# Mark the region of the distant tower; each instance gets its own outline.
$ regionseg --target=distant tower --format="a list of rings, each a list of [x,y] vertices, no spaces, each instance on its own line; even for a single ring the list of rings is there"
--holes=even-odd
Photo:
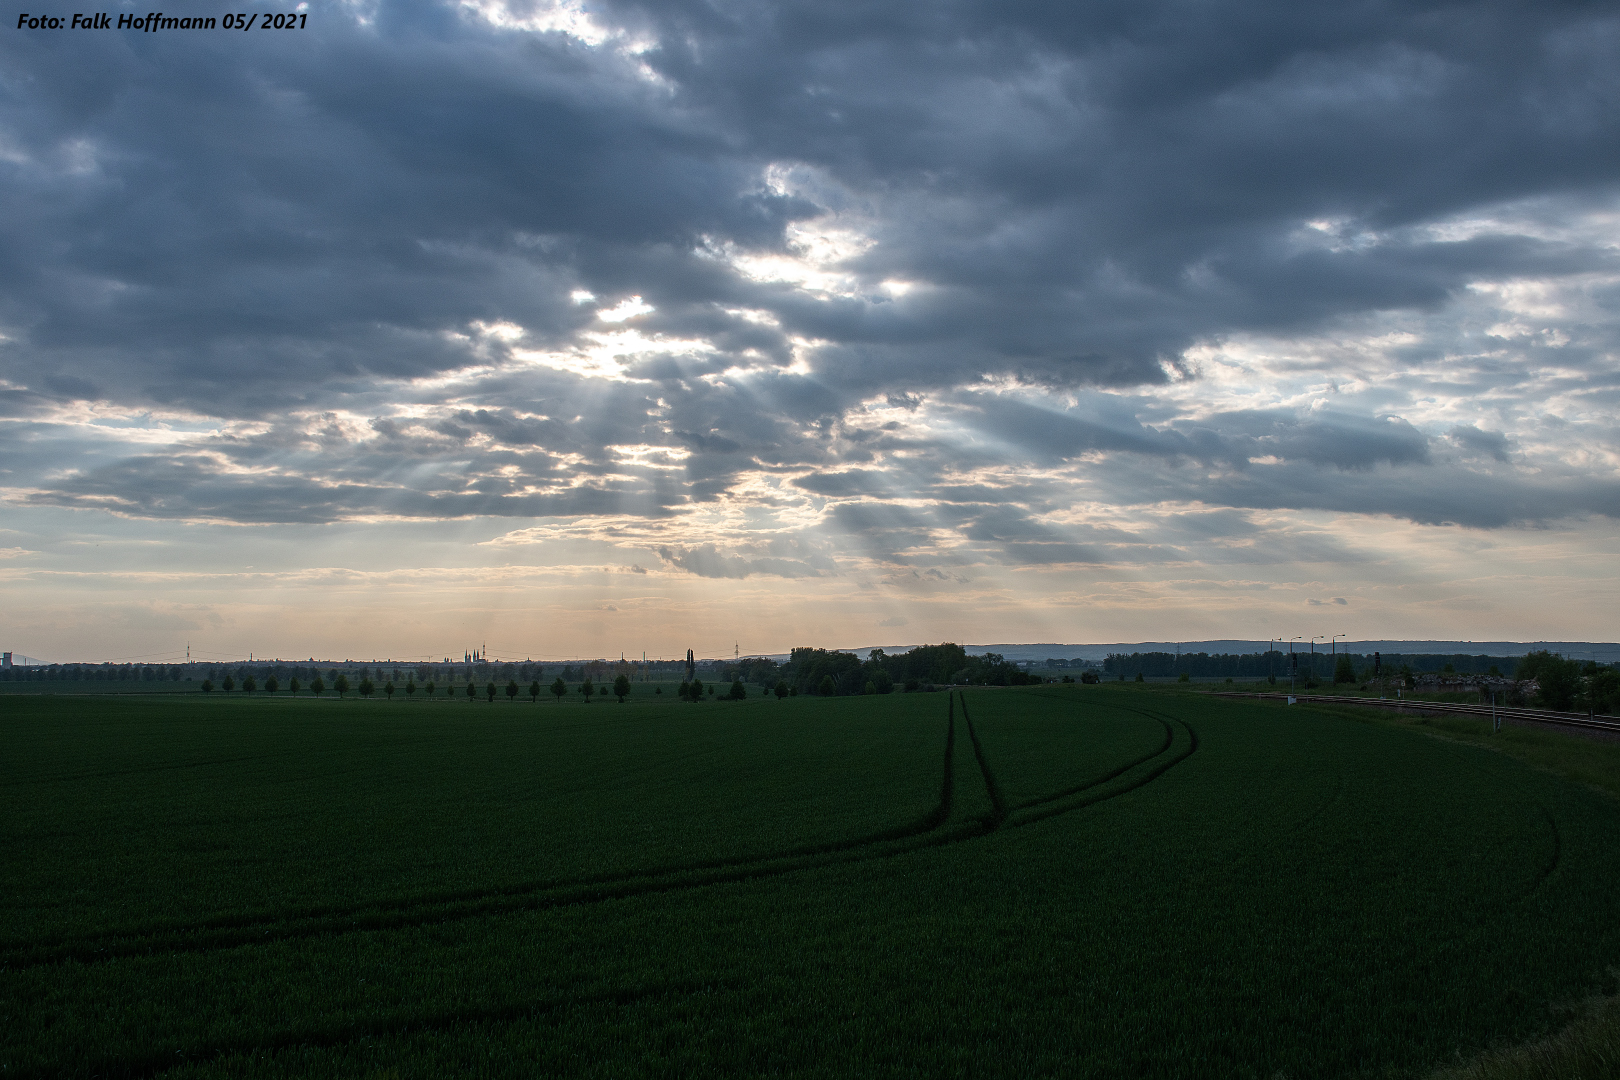
[[[689,683],[695,676],[695,661],[693,651],[688,649],[686,655],[686,679]]]

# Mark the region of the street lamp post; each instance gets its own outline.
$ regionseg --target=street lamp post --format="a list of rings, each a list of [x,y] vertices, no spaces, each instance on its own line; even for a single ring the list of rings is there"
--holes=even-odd
[[[1336,657],[1336,642],[1338,637],[1346,637],[1348,634],[1340,633],[1332,636],[1332,650],[1333,658],[1331,662],[1333,663],[1333,677],[1336,681],[1337,676]]]

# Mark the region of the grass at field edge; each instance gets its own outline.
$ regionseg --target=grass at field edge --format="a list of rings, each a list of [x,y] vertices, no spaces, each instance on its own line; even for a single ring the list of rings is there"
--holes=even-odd
[[[1431,1074],[1429,1080],[1608,1080],[1620,1074],[1620,995],[1591,998],[1581,1004],[1573,1021],[1554,1035],[1528,1044],[1488,1051],[1462,1064],[1444,1067]]]
[[[1422,717],[1345,705],[1311,705],[1304,707],[1383,727],[1415,729],[1435,738],[1477,746],[1505,754],[1538,769],[1620,799],[1620,744],[1598,741],[1550,729],[1507,726],[1493,734],[1487,721],[1455,716]],[[1429,1080],[1607,1080],[1620,1075],[1620,993],[1589,998],[1576,1007],[1574,1019],[1554,1034],[1531,1043],[1486,1051],[1463,1063],[1443,1067],[1430,1074]]]
[[[1595,739],[1546,727],[1505,724],[1502,730],[1492,734],[1488,720],[1459,716],[1418,716],[1346,705],[1312,704],[1304,707],[1386,727],[1418,730],[1435,738],[1469,744],[1503,753],[1540,770],[1620,799],[1620,743]]]

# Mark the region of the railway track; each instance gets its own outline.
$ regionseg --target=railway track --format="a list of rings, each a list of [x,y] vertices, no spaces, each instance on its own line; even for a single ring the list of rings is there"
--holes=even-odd
[[[1437,714],[1464,715],[1489,719],[1493,717],[1505,722],[1530,723],[1602,731],[1620,735],[1620,717],[1589,715],[1549,710],[1515,707],[1420,701],[1409,699],[1376,699],[1358,696],[1237,692],[1216,692],[1214,696],[1286,701],[1290,696],[1297,702],[1354,705]]]

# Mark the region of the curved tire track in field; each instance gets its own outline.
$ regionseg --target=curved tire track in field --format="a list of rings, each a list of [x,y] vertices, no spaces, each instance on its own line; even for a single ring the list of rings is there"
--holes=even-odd
[[[1195,728],[1178,718],[1171,718],[1174,724],[1179,725],[1188,735],[1188,745],[1178,753],[1154,755],[1149,761],[1155,762],[1152,767],[1135,776],[1130,776],[1126,782],[1112,787],[1104,787],[1106,780],[1090,786],[1092,794],[1081,793],[1071,801],[1050,803],[1027,813],[1019,813],[1009,827],[1018,828],[1119,797],[1142,788],[1194,754],[1199,749],[1199,739]],[[1164,722],[1164,718],[1141,712],[1144,716]]]
[[[941,798],[925,816],[910,824],[850,839],[812,844],[756,855],[701,860],[614,873],[481,889],[445,891],[405,898],[383,898],[350,905],[309,907],[281,913],[214,917],[187,924],[138,927],[103,934],[74,937],[66,936],[0,945],[0,971],[76,960],[84,963],[158,953],[206,951],[341,932],[408,926],[528,908],[567,906],[792,871],[802,862],[926,837],[948,822],[953,807],[955,738],[954,703],[949,696]]]
[[[990,828],[999,827],[1012,817],[1008,827],[1020,827],[1102,802],[1145,786],[1197,751],[1199,742],[1196,730],[1179,718],[1167,717],[1151,711],[1111,704],[1105,707],[1151,719],[1164,727],[1165,739],[1159,747],[1096,778],[1063,790],[1029,799],[1009,808],[1005,805],[967,711],[964,694],[963,713],[994,808]],[[1168,754],[1175,743],[1176,725],[1184,730],[1189,738],[1187,747],[1125,783],[1099,791],[1104,785]],[[1056,805],[1088,791],[1095,792],[1092,796]],[[1048,694],[1039,694],[1044,698],[1053,698]]]
[[[907,834],[890,840],[866,838],[799,850],[660,872],[644,871],[614,879],[487,890],[447,900],[378,901],[358,909],[315,917],[273,918],[215,920],[207,924],[114,934],[10,949],[0,955],[0,972],[67,962],[93,963],[120,958],[210,952],[344,934],[408,929],[478,918],[564,908],[759,879],[841,864],[871,861],[963,842],[993,834],[994,825],[982,818],[947,829],[953,793],[954,706],[948,708],[946,767],[940,802],[924,820],[894,832]],[[1191,747],[1132,781],[1064,805],[1050,805],[1035,815],[1021,815],[1013,826],[1029,824],[1117,797],[1144,786],[1198,749],[1196,732],[1179,720],[1190,736]]]
[[[1552,854],[1547,863],[1541,868],[1532,882],[1518,899],[1522,901],[1530,899],[1558,869],[1562,852],[1561,834],[1554,816],[1545,806],[1540,806],[1541,811],[1547,822],[1552,838]]]
[[[29,779],[9,782],[1,786],[5,788],[15,788],[63,783],[73,783],[130,776],[144,776],[157,773],[241,763],[255,760],[261,755],[249,755],[236,757],[94,772],[37,777]]]
[[[147,1080],[184,1065],[210,1064],[232,1055],[256,1052],[274,1052],[296,1048],[331,1048],[371,1038],[405,1036],[430,1031],[457,1031],[480,1024],[499,1025],[551,1018],[577,1008],[604,1005],[623,1008],[656,999],[744,988],[740,980],[690,980],[686,981],[620,988],[575,995],[562,995],[526,1003],[480,1009],[447,1010],[425,1014],[381,1016],[342,1024],[268,1032],[258,1038],[223,1040],[180,1048],[156,1047],[143,1053],[90,1059],[71,1065],[20,1069],[8,1076],[50,1078],[69,1073],[126,1080]]]
[[[1019,810],[1054,802],[1104,784],[1156,758],[1170,750],[1174,741],[1175,729],[1170,723],[1160,718],[1153,717],[1163,728],[1164,738],[1160,746],[1093,779],[1066,789],[1025,800],[1013,809]]]

